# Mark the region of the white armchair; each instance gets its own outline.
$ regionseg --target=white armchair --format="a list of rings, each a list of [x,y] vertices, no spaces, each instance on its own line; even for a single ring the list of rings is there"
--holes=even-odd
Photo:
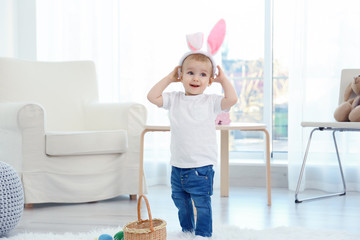
[[[94,63],[90,61],[56,62],[37,62],[6,58],[0,58],[0,161],[6,162],[14,167],[22,179],[26,204],[52,202],[88,202],[112,198],[124,194],[134,195],[139,193],[140,136],[146,121],[146,110],[143,105],[135,103],[99,103],[95,67]]]

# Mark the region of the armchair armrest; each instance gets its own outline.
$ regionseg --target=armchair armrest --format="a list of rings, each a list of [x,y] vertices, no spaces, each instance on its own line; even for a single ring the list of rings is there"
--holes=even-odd
[[[0,103],[0,129],[8,131],[20,131],[27,128],[36,127],[40,127],[44,128],[44,109],[39,104],[33,103],[20,103],[10,102],[8,103]]]
[[[135,103],[128,102],[126,103],[92,103],[85,107],[85,127],[89,130],[108,130],[123,129],[127,130],[128,142],[128,148],[126,155],[124,166],[127,166],[127,169],[132,172],[134,179],[139,180],[139,175],[140,159],[141,135],[144,129],[146,122],[147,114],[146,109],[143,105]],[[134,188],[132,194],[136,194],[138,188]]]
[[[146,122],[147,114],[146,109],[142,104],[128,102],[126,103],[93,103],[85,107],[85,127],[89,130],[109,130],[122,129],[127,130],[128,142],[128,149],[126,153],[125,163],[124,166],[127,166],[129,170],[133,172],[135,180],[140,178],[135,174],[139,174],[140,158],[141,135],[144,129]],[[134,188],[134,195],[138,190]]]
[[[40,149],[44,153],[44,118],[45,112],[41,105],[34,103],[20,103],[10,102],[8,103],[0,103],[0,161],[4,161],[12,165],[20,173],[23,169],[23,159],[31,155],[32,157],[34,150]]]
[[[130,102],[124,103],[91,103],[85,107],[85,128],[88,130],[110,130],[123,129],[128,130],[128,134],[133,135],[140,135],[146,123],[147,115],[146,108],[141,104]]]

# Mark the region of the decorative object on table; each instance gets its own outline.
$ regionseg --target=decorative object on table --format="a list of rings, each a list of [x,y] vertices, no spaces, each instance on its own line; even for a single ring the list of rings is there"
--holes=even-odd
[[[219,114],[218,114],[215,121],[216,123],[216,125],[229,125],[231,122],[230,116],[229,112],[223,112]]]
[[[124,240],[166,240],[166,221],[159,219],[153,219],[151,213],[149,203],[147,199],[144,195],[140,195],[137,206],[138,220],[130,223],[126,224],[123,229],[124,235]],[[141,201],[142,198],[144,198],[147,208],[149,219],[147,220],[142,220],[140,211]]]
[[[6,234],[15,228],[21,218],[23,212],[24,204],[24,197],[22,185],[20,178],[16,172],[13,167],[4,162],[0,162],[0,237]]]
[[[334,117],[336,121],[341,122],[360,122],[360,75],[358,76],[353,78],[353,80],[346,86],[343,97],[343,103],[340,104],[336,109],[334,113]]]

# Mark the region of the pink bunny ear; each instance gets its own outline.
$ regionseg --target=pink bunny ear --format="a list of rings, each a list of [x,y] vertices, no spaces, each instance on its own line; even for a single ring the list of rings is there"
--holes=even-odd
[[[199,32],[197,33],[186,35],[188,46],[192,51],[196,51],[201,49],[203,44],[203,33]]]
[[[224,40],[225,36],[226,28],[226,24],[224,20],[225,19],[221,19],[214,27],[211,31],[210,33],[207,41],[208,45],[208,52],[212,55],[216,54],[216,53],[220,48]]]

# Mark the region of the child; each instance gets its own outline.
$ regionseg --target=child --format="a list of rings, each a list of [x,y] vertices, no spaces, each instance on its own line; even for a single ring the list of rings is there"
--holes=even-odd
[[[211,55],[201,51],[196,51],[185,54],[177,67],[168,75],[158,82],[148,93],[148,100],[159,107],[169,110],[169,114],[171,129],[171,159],[170,163],[172,167],[171,178],[172,198],[178,210],[179,221],[183,232],[195,232],[195,239],[205,239],[212,237],[212,219],[211,196],[213,192],[213,181],[214,173],[213,166],[217,161],[217,149],[215,118],[221,111],[228,110],[237,102],[237,95],[233,87],[218,65],[218,75],[215,77],[216,66]],[[224,91],[224,96],[212,94],[202,94],[213,81],[221,84]],[[167,86],[175,82],[182,82],[185,92],[164,92]],[[192,199],[197,211],[197,220],[195,226],[193,208]]]

